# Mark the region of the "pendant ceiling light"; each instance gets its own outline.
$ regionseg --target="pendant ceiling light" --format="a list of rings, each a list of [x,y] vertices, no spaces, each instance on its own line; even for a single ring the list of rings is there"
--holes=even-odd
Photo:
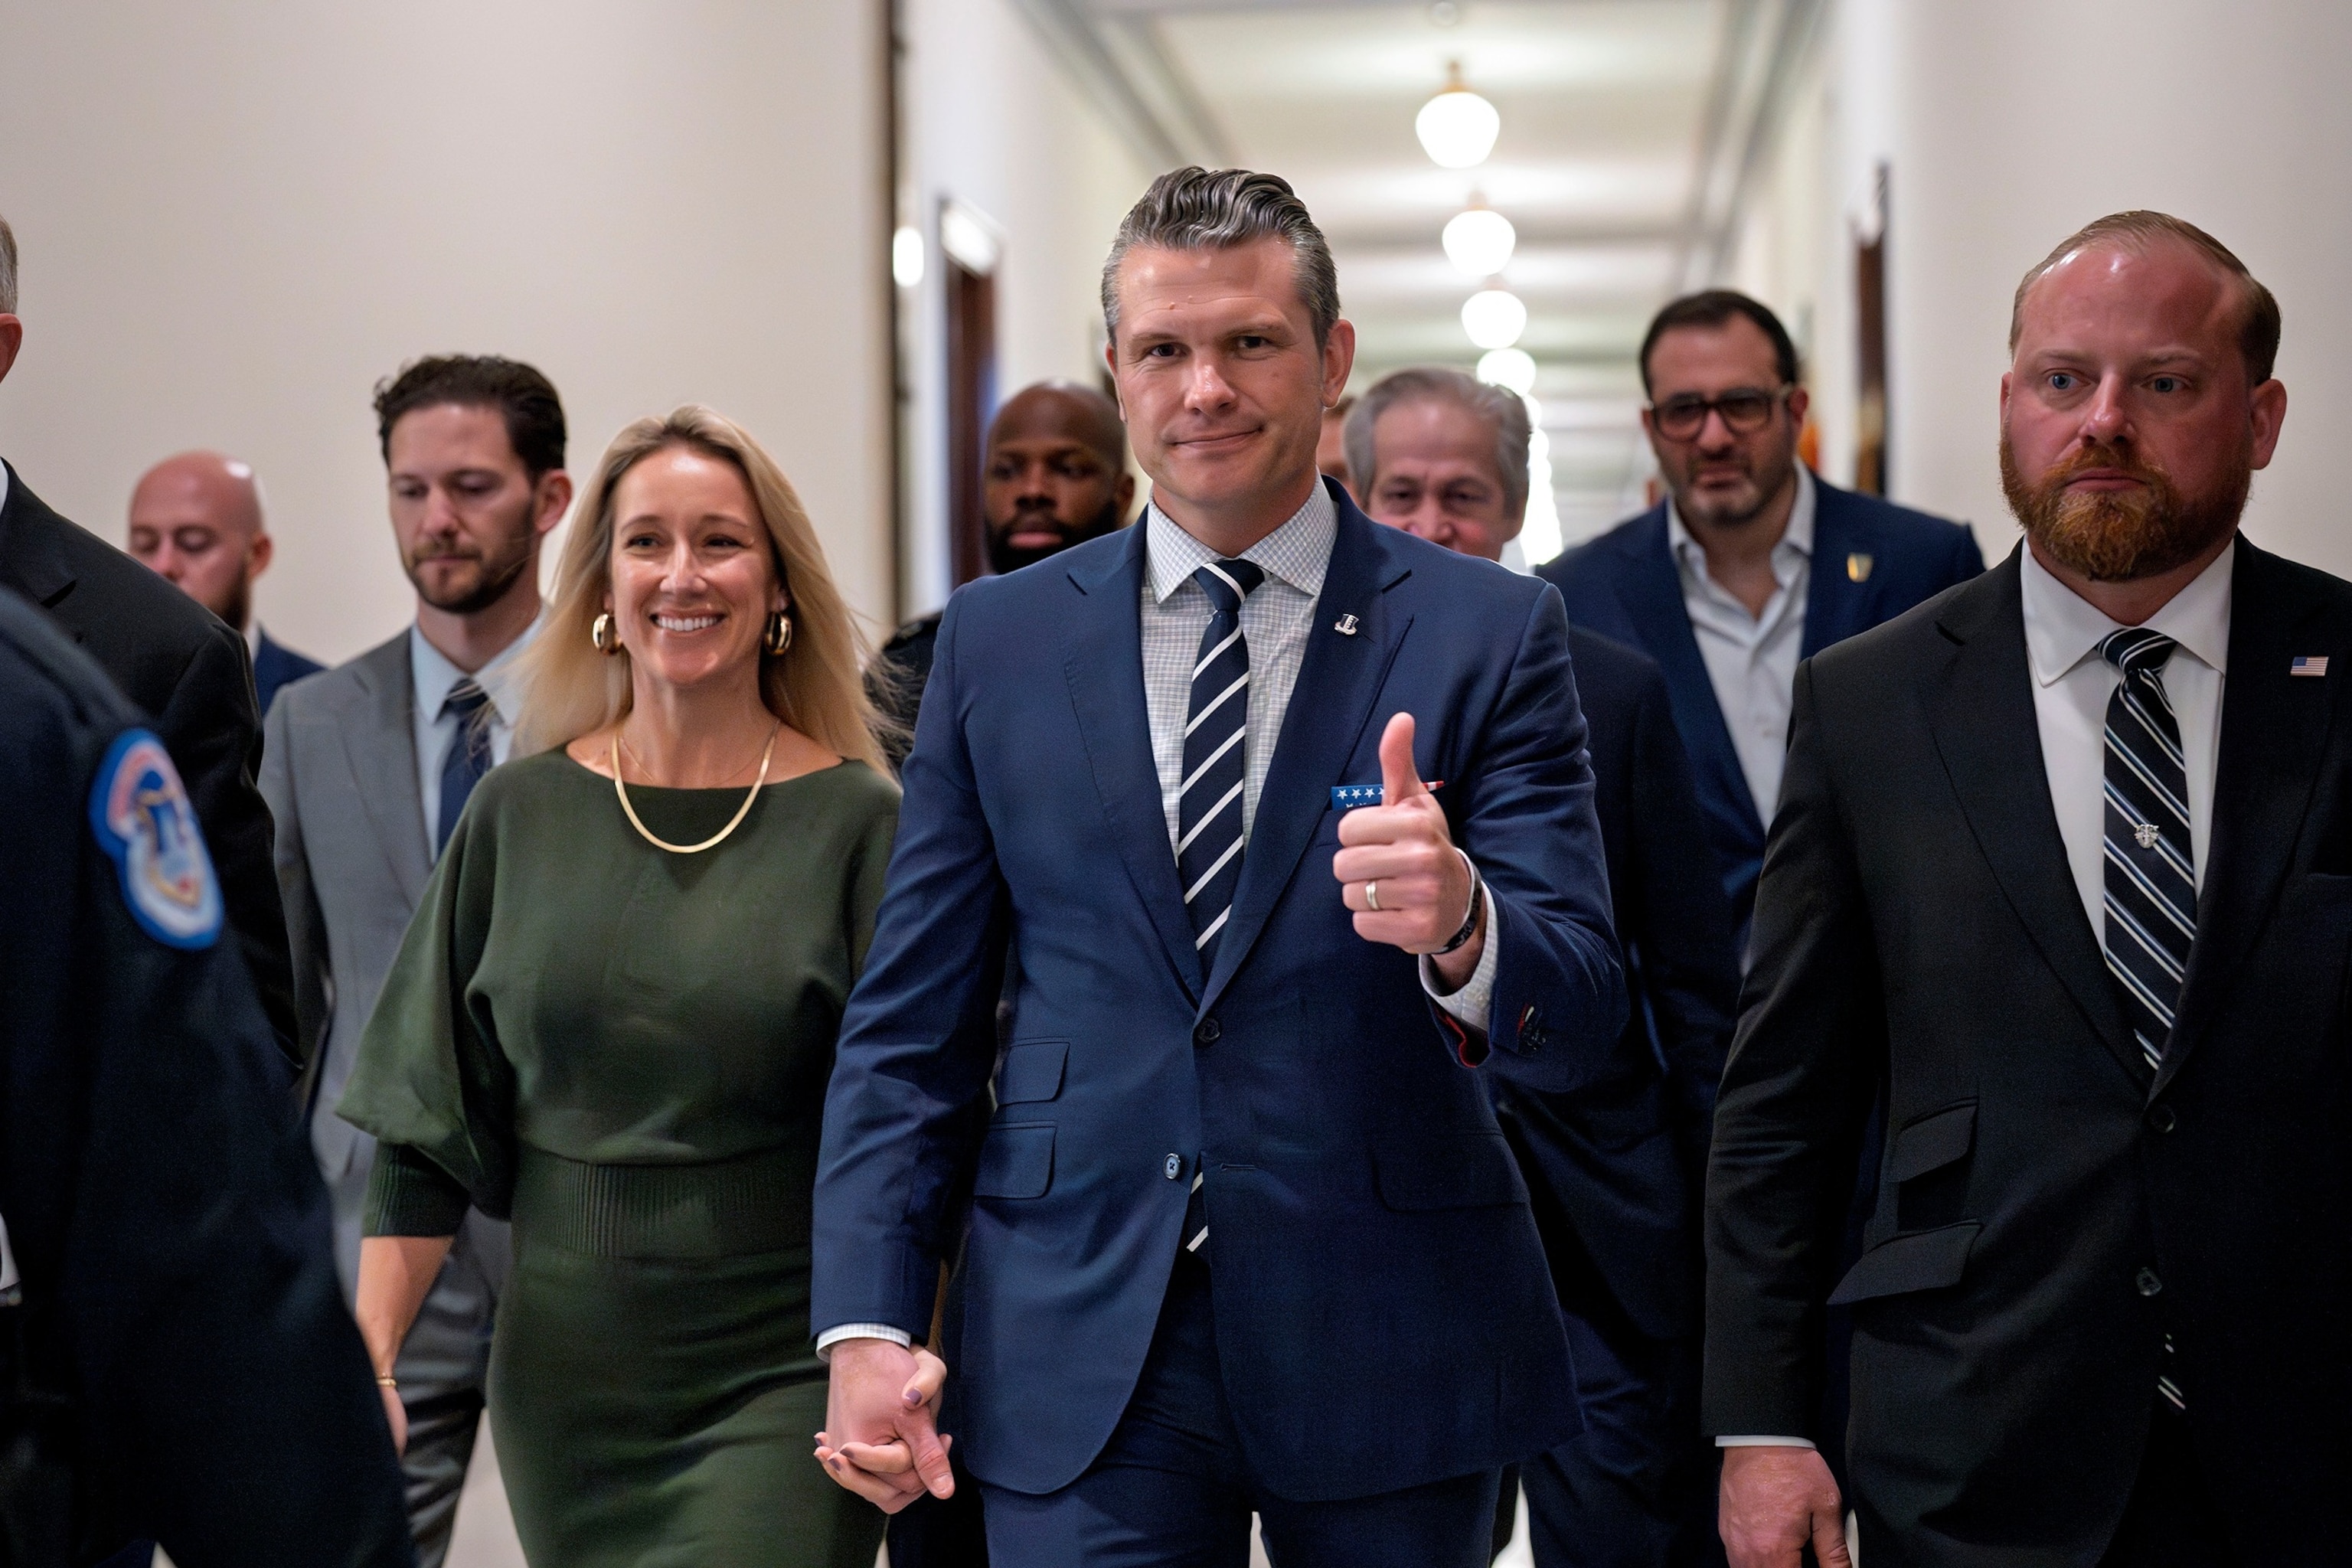
[[[1516,229],[1506,216],[1475,202],[1473,205],[1448,221],[1442,234],[1443,246],[1455,268],[1467,277],[1484,279],[1500,272],[1509,260],[1516,245]]]
[[[1499,132],[1499,115],[1492,103],[1465,87],[1458,60],[1448,64],[1447,85],[1419,110],[1415,124],[1416,132],[1428,155],[1442,167],[1459,169],[1474,167],[1488,158]]]
[[[1516,343],[1525,330],[1528,314],[1523,301],[1507,290],[1495,289],[1481,291],[1472,296],[1462,308],[1461,318],[1465,331],[1475,345],[1485,350],[1505,349]]]
[[[1506,388],[1525,397],[1532,392],[1538,368],[1534,360],[1526,351],[1514,347],[1504,347],[1487,351],[1477,362],[1475,374],[1479,381]]]

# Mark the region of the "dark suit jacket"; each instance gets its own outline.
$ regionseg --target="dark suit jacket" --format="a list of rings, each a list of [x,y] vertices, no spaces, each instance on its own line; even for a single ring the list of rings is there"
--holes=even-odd
[[[266,718],[278,690],[286,684],[322,670],[326,667],[276,642],[265,631],[259,636],[252,664],[257,710]]]
[[[1772,803],[1753,801],[1685,607],[1679,573],[1669,546],[1665,504],[1660,505],[1536,569],[1561,590],[1570,621],[1643,649],[1664,671],[1678,728],[1693,764],[1711,847],[1718,858],[1739,936],[1748,930]],[[1803,658],[1895,616],[1942,591],[1983,571],[1981,554],[1969,528],[1816,480],[1815,538],[1801,650]]]
[[[0,583],[40,605],[152,721],[184,780],[222,882],[227,916],[272,1027],[290,1056],[297,1035],[287,936],[273,863],[271,819],[257,786],[262,738],[244,639],[157,574],[47,508],[9,467],[6,499],[0,506]]]
[[[921,1338],[969,1188],[959,1349],[963,1442],[973,1472],[991,1484],[1039,1494],[1067,1485],[1098,1453],[1127,1406],[1164,1299],[1197,1160],[1205,1170],[1220,1357],[1247,1459],[1277,1495],[1307,1500],[1373,1495],[1494,1466],[1554,1447],[1580,1427],[1565,1336],[1523,1181],[1484,1092],[1485,1074],[1570,1091],[1606,1068],[1625,1009],[1562,616],[1549,587],[1371,523],[1338,490],[1335,549],[1213,970],[1202,973],[1170,846],[1145,710],[1139,625],[1146,531],[1137,528],[961,590],[947,608],[906,778],[900,828],[866,969],[847,1006],[827,1108],[814,1213],[814,1325],[882,1321]],[[1417,716],[1416,759],[1491,887],[1499,951],[1489,1047],[1469,1039],[1424,997],[1412,956],[1358,938],[1330,872],[1339,819],[1332,786],[1380,780],[1379,735],[1398,710]],[[989,933],[1010,928],[1022,954],[1013,1038],[996,1079],[997,1110],[976,1146],[964,1115],[989,1089],[999,975]]]
[[[2040,754],[2015,557],[1982,578],[1808,663],[1799,676],[1789,771],[1763,875],[1743,1015],[1720,1100],[1710,1173],[1706,1418],[1713,1433],[1805,1434],[1822,1368],[1818,1321],[1824,1300],[1853,1303],[1853,1417],[1845,1436],[1865,1561],[1941,1565],[2095,1562],[2125,1508],[2164,1370],[2185,1386],[2198,1461],[2247,1563],[2352,1563],[2352,1525],[2339,1489],[2352,1468],[2352,1349],[2343,1330],[2352,1282],[2352,1082],[2345,1013],[2352,900],[2352,586],[2239,542],[2208,866],[2174,1036],[2149,1087],[2060,839]],[[1832,1278],[1853,1140],[1883,1072],[1890,1131],[1865,1253],[1841,1282]],[[2324,679],[2289,676],[2303,654],[2332,659]]]
[[[1659,1340],[1694,1335],[1699,1328],[1697,1201],[1717,1091],[1731,1032],[1739,979],[1728,905],[1706,840],[1687,757],[1675,730],[1661,669],[1641,652],[1572,626],[1569,639],[1595,784],[1594,804],[1606,851],[1612,902],[1633,1005],[1606,1070],[1570,1095],[1542,1094],[1499,1077],[1489,1079],[1500,1117],[1536,1194],[1536,1213],[1564,1302],[1583,1294],[1577,1282],[1591,1272],[1639,1331]]]
[[[285,1104],[290,1079],[229,942],[170,947],[135,924],[121,870],[95,836],[89,803],[104,757],[140,716],[43,615],[0,590],[0,806],[9,825],[7,898],[0,902],[0,1203],[24,1279],[25,1305],[1,1310],[0,1372],[0,1406],[12,1443],[0,1460],[0,1520],[32,1512],[56,1530],[77,1511],[25,1474],[15,1439],[39,1405],[15,1397],[28,1387],[60,1399],[70,1415],[53,1428],[80,1495],[78,1556],[32,1554],[37,1563],[89,1562],[134,1535],[159,1541],[184,1568],[390,1568],[413,1562],[397,1464],[362,1348],[335,1281],[324,1193]]]

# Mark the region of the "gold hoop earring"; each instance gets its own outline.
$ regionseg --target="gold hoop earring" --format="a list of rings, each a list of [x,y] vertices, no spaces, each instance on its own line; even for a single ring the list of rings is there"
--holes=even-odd
[[[607,657],[614,656],[622,650],[614,616],[607,612],[599,614],[592,625],[591,638],[592,644],[598,652]]]
[[[793,625],[783,611],[775,611],[770,615],[763,638],[763,650],[772,656],[782,657],[787,653],[793,638]]]

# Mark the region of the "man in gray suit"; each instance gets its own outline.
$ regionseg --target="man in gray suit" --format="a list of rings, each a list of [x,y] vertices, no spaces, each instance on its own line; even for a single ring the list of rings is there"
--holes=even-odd
[[[374,1141],[334,1113],[363,1028],[438,856],[475,783],[507,753],[518,709],[517,666],[540,618],[539,550],[570,502],[563,414],[555,391],[534,368],[503,359],[449,357],[418,361],[377,387],[375,399],[394,537],[417,597],[416,621],[397,637],[343,666],[288,686],[268,717],[261,785],[277,822],[276,864],[289,914],[300,1026],[311,1072],[309,1105],[312,1145],[333,1198],[337,1258],[347,1301],[352,1293]],[[394,1367],[376,1369],[387,1396],[405,1405],[407,1507],[422,1568],[443,1563],[479,1424],[493,1310],[509,1252],[506,1225],[471,1214]]]

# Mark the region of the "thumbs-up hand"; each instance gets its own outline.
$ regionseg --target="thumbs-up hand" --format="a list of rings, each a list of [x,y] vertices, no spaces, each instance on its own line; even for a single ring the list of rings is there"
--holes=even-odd
[[[1444,813],[1418,775],[1412,754],[1415,721],[1408,712],[1392,716],[1379,743],[1383,778],[1383,805],[1349,811],[1340,821],[1333,870],[1359,936],[1418,954],[1431,954],[1452,940],[1468,912],[1474,885],[1468,864],[1451,838]],[[1433,960],[1443,981],[1458,988],[1475,970],[1486,936],[1482,928],[1461,948]]]

